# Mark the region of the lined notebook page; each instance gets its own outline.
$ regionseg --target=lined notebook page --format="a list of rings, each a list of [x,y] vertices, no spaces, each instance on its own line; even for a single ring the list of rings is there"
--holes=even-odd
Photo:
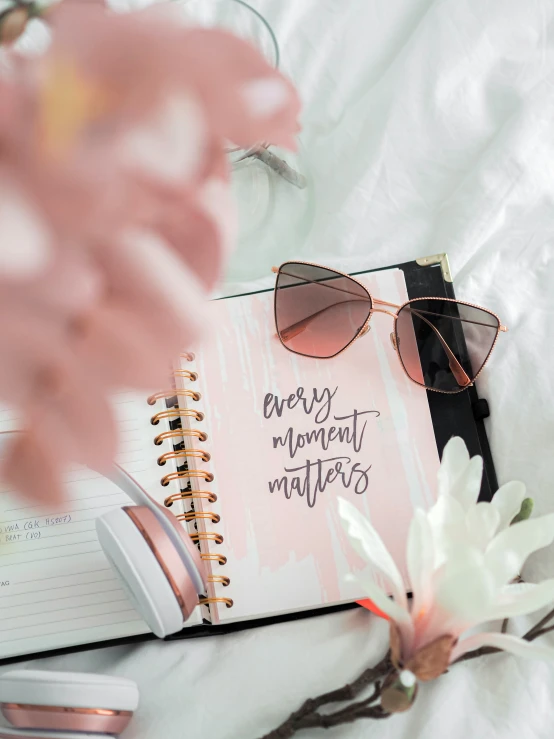
[[[96,537],[95,518],[108,510],[131,502],[121,490],[105,478],[82,466],[74,466],[67,471],[67,505],[60,513],[52,514],[28,505],[9,490],[0,487],[0,658],[144,633],[149,630],[134,609],[103,553]],[[119,430],[120,440],[117,460],[153,497],[160,499],[168,490],[160,486],[161,468],[155,463],[159,454],[170,449],[153,445],[153,437],[163,428],[149,424],[152,412],[143,395],[122,391],[113,397],[113,407]],[[0,431],[11,430],[19,426],[11,411],[0,411]],[[190,619],[189,625],[199,620]]]

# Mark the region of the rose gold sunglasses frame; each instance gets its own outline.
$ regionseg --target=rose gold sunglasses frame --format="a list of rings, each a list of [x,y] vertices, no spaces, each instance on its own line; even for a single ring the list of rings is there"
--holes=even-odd
[[[283,262],[279,267],[272,266],[272,272],[277,275],[274,291],[274,317],[277,336],[285,349],[300,356],[308,356],[290,349],[284,342],[278,327],[277,320],[276,296],[278,290],[277,281],[283,267],[289,264],[299,264],[323,269],[347,278],[358,284],[370,298],[370,310],[367,318],[362,327],[348,343],[337,353],[328,357],[312,357],[320,359],[330,359],[339,355],[369,331],[371,319],[374,313],[380,312],[391,316],[394,321],[394,331],[390,333],[391,342],[404,372],[413,383],[428,390],[444,394],[457,394],[464,391],[473,385],[485,367],[496,344],[500,332],[507,332],[508,328],[502,324],[500,318],[494,312],[475,304],[460,300],[434,296],[428,296],[411,299],[400,305],[374,298],[364,285],[357,279],[351,275],[323,265],[299,260]],[[494,340],[482,366],[474,378],[470,380],[443,338],[436,328],[429,324],[433,329],[446,352],[458,368],[458,372],[463,374],[467,380],[463,387],[453,390],[442,390],[428,386],[413,379],[407,371],[398,348],[397,335],[397,318],[403,308],[420,300],[441,300],[479,309],[493,316],[498,323]],[[397,309],[396,313],[382,308],[374,308],[375,304]],[[456,377],[456,372],[451,363],[451,368]],[[282,273],[292,277],[298,277],[284,272]]]

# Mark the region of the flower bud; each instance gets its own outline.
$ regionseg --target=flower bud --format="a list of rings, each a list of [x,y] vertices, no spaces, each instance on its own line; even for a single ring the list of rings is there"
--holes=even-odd
[[[533,499],[528,497],[523,500],[519,513],[513,518],[510,525],[526,520],[531,516],[533,510],[534,504]]]
[[[381,695],[381,705],[384,711],[388,713],[396,713],[403,712],[409,709],[413,703],[415,699],[417,691],[417,682],[414,674],[407,670],[403,670],[400,674],[396,673],[386,682]],[[412,683],[408,685],[405,683]]]
[[[23,32],[29,19],[29,11],[27,7],[19,6],[4,15],[0,21],[0,43],[13,43]]]

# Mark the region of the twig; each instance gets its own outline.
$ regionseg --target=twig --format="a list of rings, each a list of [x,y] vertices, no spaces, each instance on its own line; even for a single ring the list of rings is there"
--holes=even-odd
[[[538,637],[548,633],[554,631],[554,625],[551,626],[546,628],[541,629],[537,632],[535,632],[532,638],[527,640],[531,641]]]
[[[460,662],[461,662],[477,658],[488,654],[499,653],[504,650],[493,647],[486,647],[486,646],[466,653],[461,656],[451,663],[450,667],[451,666]]]
[[[554,617],[554,608],[549,613],[530,629],[522,638],[526,640],[530,641],[534,639],[537,632],[541,631],[542,627],[551,621]]]
[[[289,739],[300,729],[318,726],[324,728],[364,717],[381,718],[386,715],[379,706],[372,707],[368,705],[380,695],[380,686],[374,690],[369,698],[354,704],[333,714],[322,715],[318,713],[318,709],[329,703],[349,701],[356,697],[367,687],[388,674],[391,669],[390,652],[374,667],[367,668],[351,683],[347,684],[342,687],[305,701],[303,705],[278,727],[260,739]],[[350,716],[356,714],[355,718]]]
[[[381,719],[390,716],[376,701],[381,697],[382,685],[380,678],[386,677],[393,669],[389,653],[374,667],[365,669],[356,680],[342,687],[305,701],[303,705],[278,727],[259,739],[290,739],[298,730],[310,728],[327,728],[354,721],[361,718]],[[522,638],[531,641],[554,630],[554,625],[546,626],[554,617],[554,608],[549,613],[527,632]],[[370,684],[375,684],[372,693],[364,699],[352,702],[343,708],[332,713],[321,714],[318,709],[330,703],[353,701]],[[504,651],[495,647],[485,646],[462,655],[453,664]],[[501,633],[507,633],[508,619],[504,619],[501,628]]]

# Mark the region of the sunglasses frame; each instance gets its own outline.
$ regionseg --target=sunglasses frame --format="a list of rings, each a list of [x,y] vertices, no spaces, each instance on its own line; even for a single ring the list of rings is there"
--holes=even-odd
[[[474,385],[487,363],[497,342],[500,332],[507,332],[508,328],[502,324],[499,316],[492,311],[476,304],[460,300],[436,296],[427,296],[409,299],[400,305],[374,298],[363,283],[354,277],[339,270],[315,263],[299,260],[287,260],[278,267],[272,267],[272,272],[276,273],[276,281],[274,289],[274,318],[277,337],[284,348],[288,351],[297,355],[317,359],[332,359],[346,350],[358,339],[365,335],[370,329],[370,322],[374,313],[383,313],[392,317],[394,321],[394,328],[391,334],[391,342],[403,370],[409,380],[418,386],[430,391],[450,395],[457,394]],[[413,379],[407,371],[398,348],[397,319],[402,309],[411,304],[421,300],[441,300],[479,309],[494,317],[498,323],[494,340],[482,366],[471,382],[455,390],[443,390],[425,385]],[[289,264],[299,264],[324,269],[351,280],[359,285],[369,295],[370,305],[370,310],[366,321],[352,339],[339,351],[327,357],[316,357],[297,352],[287,346],[282,339],[278,326],[277,317],[277,305],[278,279],[282,268]],[[374,304],[397,308],[396,313],[382,308],[375,308]]]

